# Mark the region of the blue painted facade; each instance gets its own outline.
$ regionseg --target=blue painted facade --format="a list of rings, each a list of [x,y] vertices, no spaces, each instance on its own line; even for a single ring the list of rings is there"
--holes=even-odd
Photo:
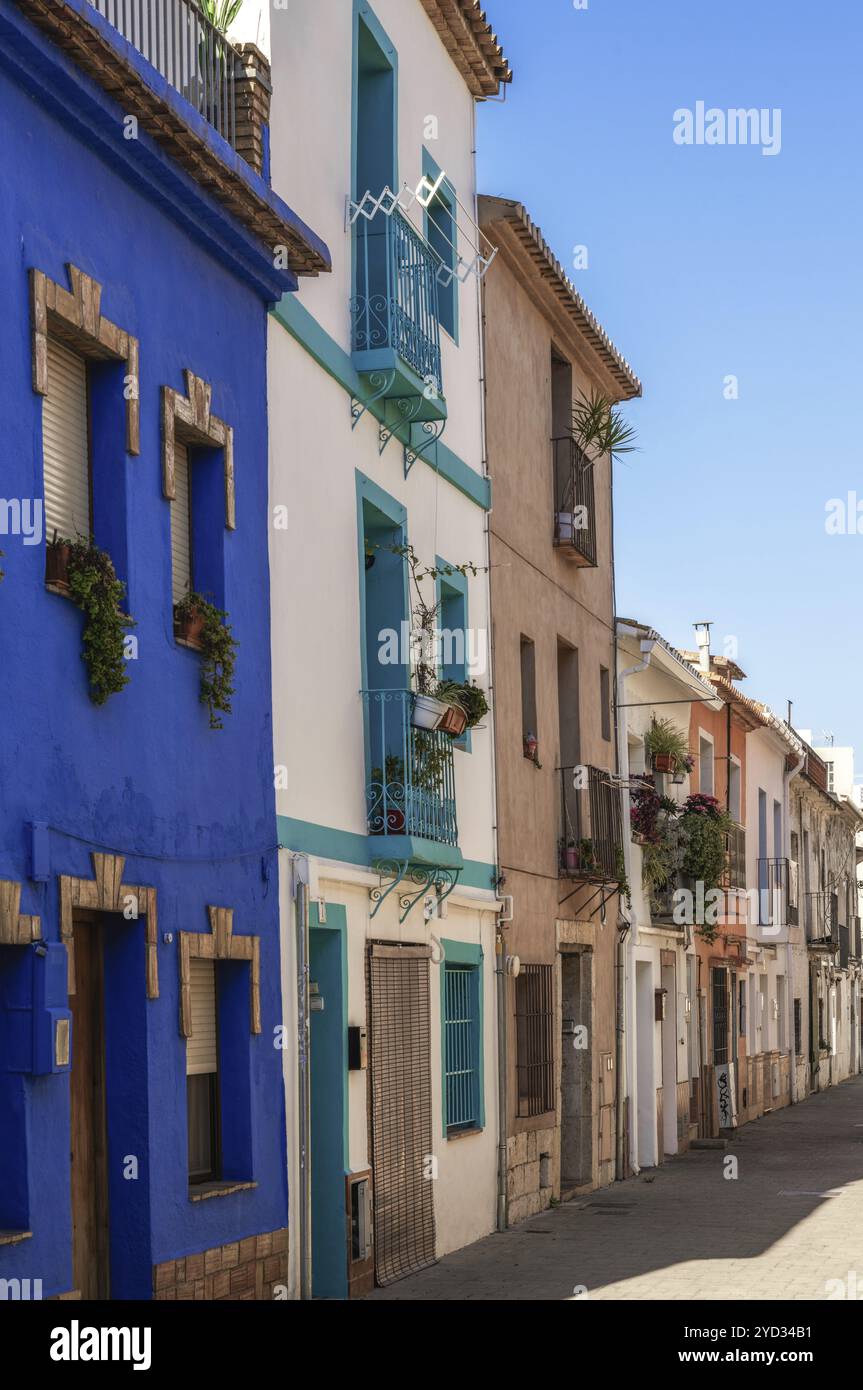
[[[42,495],[42,399],[33,389],[29,272],[35,268],[65,287],[69,263],[102,285],[102,314],[140,343],[140,455],[126,453],[122,363],[96,367],[90,384],[95,541],[111,554],[126,589],[138,647],[127,688],[99,708],[90,702],[81,650],[82,614],[69,600],[45,589],[45,546],[3,535],[0,592],[0,880],[22,884],[21,913],[39,916],[44,947],[0,944],[0,1231],[33,1232],[18,1244],[0,1244],[0,1279],[41,1279],[44,1298],[73,1289],[70,1192],[69,1069],[53,1070],[50,1019],[66,1017],[66,951],[60,940],[59,876],[93,879],[92,851],[126,856],[123,882],[157,890],[159,998],[146,997],[144,920],[107,919],[103,932],[111,1297],[149,1298],[155,1264],[288,1225],[282,1058],[272,1041],[281,1013],[269,620],[266,343],[268,306],[297,283],[292,271],[273,270],[273,256],[148,136],[124,140],[120,108],[24,18],[12,0],[0,0],[0,304],[0,416],[5,424],[0,497],[38,500]],[[187,368],[212,386],[212,413],[233,427],[237,530],[225,530],[219,468],[202,488],[208,587],[227,610],[239,646],[233,706],[221,732],[212,731],[199,698],[200,658],[175,642],[172,620],[170,506],[162,494],[160,399],[163,386],[184,394]],[[253,1188],[204,1201],[190,1201],[187,1173],[186,1044],[180,1032],[179,932],[209,932],[208,906],[233,909],[234,933],[260,937],[261,1034],[250,1032],[249,964],[232,962],[221,975],[219,1004],[223,1178],[255,1183]],[[141,60],[147,79],[199,132],[207,125]],[[249,169],[246,181],[288,222],[298,222]],[[208,144],[236,169],[244,162],[205,129]],[[130,1155],[138,1160],[138,1178],[126,1178]]]

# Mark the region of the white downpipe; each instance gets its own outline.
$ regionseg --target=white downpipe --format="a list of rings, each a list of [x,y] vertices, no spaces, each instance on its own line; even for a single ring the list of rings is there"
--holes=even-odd
[[[794,966],[793,949],[790,936],[790,924],[786,923],[787,940],[786,945],[786,968],[785,972],[786,984],[785,1014],[788,1028],[790,1063],[789,1087],[791,1104],[796,1103],[797,1066],[793,1009],[794,989]],[[783,837],[785,856],[790,866],[791,820],[790,783],[799,773],[805,764],[805,753],[801,753],[795,768],[784,773],[784,833]],[[800,877],[798,869],[798,922],[800,919]]]

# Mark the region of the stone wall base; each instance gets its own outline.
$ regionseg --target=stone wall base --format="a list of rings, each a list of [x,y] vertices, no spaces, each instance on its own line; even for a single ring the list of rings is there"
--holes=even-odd
[[[273,1232],[252,1236],[179,1259],[168,1261],[153,1267],[154,1298],[158,1300],[235,1301],[274,1299],[277,1288],[288,1284],[288,1229],[283,1228]]]

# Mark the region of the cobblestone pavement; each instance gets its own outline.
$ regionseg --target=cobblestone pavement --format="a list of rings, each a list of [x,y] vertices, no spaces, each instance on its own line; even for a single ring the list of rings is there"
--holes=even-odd
[[[832,1279],[850,1283],[850,1297],[863,1298],[863,1078],[859,1077],[740,1128],[726,1150],[691,1151],[635,1178],[546,1211],[503,1234],[494,1234],[444,1259],[428,1271],[370,1295],[377,1300],[567,1300],[582,1286],[590,1299],[731,1300],[823,1300],[838,1293]],[[737,1158],[737,1179],[723,1177],[727,1156]]]

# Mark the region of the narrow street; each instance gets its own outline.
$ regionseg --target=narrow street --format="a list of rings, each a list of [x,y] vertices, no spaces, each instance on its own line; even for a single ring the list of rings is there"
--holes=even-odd
[[[643,1175],[550,1210],[505,1233],[493,1235],[446,1258],[422,1274],[374,1293],[373,1298],[396,1300],[567,1300],[577,1296],[594,1300],[818,1300],[863,1295],[863,1078],[856,1078],[797,1105],[766,1116],[740,1129],[726,1151],[691,1151]],[[729,1155],[737,1159],[737,1178],[724,1177]]]

